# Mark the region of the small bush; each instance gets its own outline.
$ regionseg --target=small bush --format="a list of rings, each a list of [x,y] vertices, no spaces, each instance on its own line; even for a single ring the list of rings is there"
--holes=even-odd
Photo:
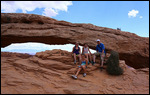
[[[11,22],[11,18],[7,16],[6,19],[7,17],[7,22]]]
[[[111,54],[107,61],[106,60],[107,67],[106,72],[107,70],[108,74],[115,75],[119,75],[123,74],[123,70],[120,66],[119,68],[119,54],[117,52],[113,51],[111,51]]]
[[[4,18],[2,19],[4,23],[10,23],[11,22],[11,18],[6,14],[4,14]]]

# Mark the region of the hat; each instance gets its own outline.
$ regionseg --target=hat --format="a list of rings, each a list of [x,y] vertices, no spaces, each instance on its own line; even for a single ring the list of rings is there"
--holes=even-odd
[[[100,41],[100,39],[97,39],[97,41]]]

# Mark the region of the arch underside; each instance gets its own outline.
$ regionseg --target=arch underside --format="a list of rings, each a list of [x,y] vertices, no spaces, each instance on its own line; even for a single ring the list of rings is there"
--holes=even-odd
[[[61,45],[71,43],[70,41],[69,43],[69,40],[62,38],[52,37],[54,36],[48,37],[35,36],[33,37],[25,37],[11,36],[4,36],[2,37],[1,38],[1,43],[4,43],[0,45],[2,46],[0,47],[4,47],[9,45],[13,43],[17,43],[32,42],[36,42],[43,43],[51,45],[60,44]]]
[[[51,45],[57,45],[55,44],[59,45],[70,44],[75,44],[76,41],[73,42],[71,39],[55,37],[51,36],[43,37],[41,36],[27,37],[11,36],[4,36],[2,37],[1,38],[1,47],[4,47],[9,45],[13,43],[17,43],[32,42],[36,42],[43,43]],[[119,53],[119,55],[120,59],[125,60],[127,65],[131,66],[135,68],[140,68],[149,67],[149,64],[135,64],[135,60],[137,60],[138,58],[139,62],[147,63],[149,62],[149,58],[146,58],[139,55],[135,55],[131,54],[133,55],[126,53]],[[90,47],[90,48],[95,50],[95,47],[88,46]],[[111,51],[112,50],[106,49],[107,53]],[[85,44],[82,44],[78,43],[82,46]]]

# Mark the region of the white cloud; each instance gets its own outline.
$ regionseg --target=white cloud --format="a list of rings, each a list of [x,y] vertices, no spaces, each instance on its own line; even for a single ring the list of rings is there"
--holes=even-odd
[[[132,10],[130,11],[129,11],[128,15],[129,19],[131,17],[136,17],[139,12],[138,10]]]
[[[19,9],[21,9],[23,13],[27,13],[27,11],[33,11],[37,8],[44,8],[43,14],[42,15],[48,16],[52,17],[53,16],[59,15],[58,14],[59,11],[63,11],[67,12],[68,8],[68,6],[72,5],[72,2],[70,1],[1,1],[1,12],[8,13],[14,13]]]
[[[58,15],[58,12],[53,10],[52,8],[45,8],[43,14],[42,15],[46,16],[50,16],[50,17]]]
[[[143,16],[138,17],[141,18],[143,18]]]

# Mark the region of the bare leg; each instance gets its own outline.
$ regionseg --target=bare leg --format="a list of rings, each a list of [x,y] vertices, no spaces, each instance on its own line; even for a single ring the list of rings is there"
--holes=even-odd
[[[103,67],[103,65],[104,61],[101,61],[101,66],[99,67]]]
[[[88,58],[88,54],[85,54],[88,61],[89,61]]]
[[[75,76],[79,76],[78,75],[82,68],[79,68],[76,73]]]
[[[93,58],[93,62],[95,62],[95,59],[96,57],[94,53]]]
[[[81,55],[80,54],[78,55],[79,59],[79,64],[81,64]]]
[[[76,61],[76,54],[74,52],[74,61]]]
[[[104,57],[100,57],[101,59],[101,66],[99,67],[103,67],[104,59]]]
[[[85,74],[86,72],[86,68],[85,67],[87,66],[84,65],[80,67],[82,67],[84,71]]]
[[[101,56],[100,59],[101,57],[101,62],[100,69],[102,72],[104,60],[104,57]]]
[[[104,60],[105,56],[103,55],[100,56],[101,60],[101,66],[99,67],[103,67]]]
[[[88,54],[90,59],[90,61],[92,61],[91,54]]]

